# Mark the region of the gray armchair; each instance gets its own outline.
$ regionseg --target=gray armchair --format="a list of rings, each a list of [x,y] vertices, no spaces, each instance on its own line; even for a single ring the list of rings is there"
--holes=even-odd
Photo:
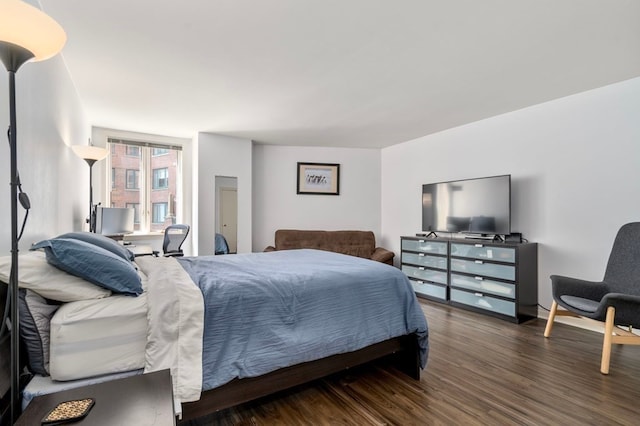
[[[625,344],[640,345],[640,337],[632,332],[632,327],[640,328],[640,222],[626,224],[621,227],[615,239],[606,269],[603,281],[599,282],[586,281],[574,278],[551,275],[553,301],[545,331],[543,336],[550,337],[555,316],[581,316],[605,322],[605,329],[600,372],[608,375],[612,344]],[[558,310],[559,306],[567,310]],[[621,326],[627,327],[626,331]]]

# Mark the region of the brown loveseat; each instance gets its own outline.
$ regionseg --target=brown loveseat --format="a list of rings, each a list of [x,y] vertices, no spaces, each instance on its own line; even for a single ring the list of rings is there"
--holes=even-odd
[[[275,231],[275,246],[269,246],[263,251],[270,251],[296,249],[309,248],[330,251],[364,258],[373,260],[392,265],[393,261],[394,253],[383,248],[375,246],[375,237],[373,232],[369,231],[330,231],[308,230],[281,230]]]

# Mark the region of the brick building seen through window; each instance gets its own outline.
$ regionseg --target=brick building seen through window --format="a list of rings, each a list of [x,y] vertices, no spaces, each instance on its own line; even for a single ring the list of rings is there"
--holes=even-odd
[[[179,177],[179,171],[180,151],[174,149],[153,147],[133,146],[120,143],[109,143],[111,154],[110,160],[111,166],[111,180],[110,207],[125,207],[134,209],[134,231],[142,231],[161,232],[169,225],[176,222],[176,202]],[[147,214],[145,221],[145,210]]]

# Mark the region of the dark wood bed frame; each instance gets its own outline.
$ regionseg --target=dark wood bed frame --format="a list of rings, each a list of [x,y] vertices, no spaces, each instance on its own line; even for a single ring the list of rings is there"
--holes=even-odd
[[[416,335],[412,334],[391,339],[371,345],[359,350],[287,367],[255,378],[235,379],[220,387],[203,392],[199,401],[183,404],[183,420],[191,420],[227,408],[265,396],[330,375],[334,373],[385,357],[392,358],[394,365],[413,379],[420,380],[420,354]]]
[[[420,355],[417,337],[412,334],[394,338],[368,346],[357,351],[341,354],[280,369],[258,377],[233,380],[225,385],[203,392],[199,401],[183,404],[183,420],[190,420],[299,385],[363,364],[386,357],[390,358],[395,366],[413,379],[420,380]],[[10,385],[9,362],[10,339],[5,338],[0,343],[0,426],[6,424]],[[6,297],[6,286],[0,283],[0,298],[0,316],[2,313]]]

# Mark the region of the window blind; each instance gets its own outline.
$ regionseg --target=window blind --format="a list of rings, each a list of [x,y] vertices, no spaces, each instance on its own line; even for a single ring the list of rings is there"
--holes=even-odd
[[[182,151],[182,146],[178,145],[164,144],[156,142],[142,141],[138,141],[125,139],[113,138],[109,137],[107,140],[108,143],[127,145],[133,146],[154,148],[165,149],[170,149],[178,151]]]

